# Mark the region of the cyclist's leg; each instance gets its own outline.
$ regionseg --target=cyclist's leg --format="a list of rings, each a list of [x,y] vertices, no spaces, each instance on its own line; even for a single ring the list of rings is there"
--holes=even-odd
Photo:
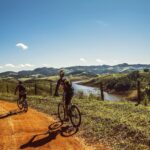
[[[65,104],[67,116],[67,118],[70,114],[69,113],[69,106],[71,102],[72,96],[69,92],[68,94],[67,92],[65,100]]]
[[[65,97],[66,93],[64,92],[62,96],[62,101],[64,102],[65,101]]]
[[[24,101],[26,101],[26,94],[24,94],[23,97]]]
[[[63,94],[63,99],[62,97],[65,109],[65,113],[64,111],[65,115],[65,121],[68,117],[67,114],[67,110],[66,103],[67,93],[65,91]]]
[[[26,107],[27,107],[26,104],[27,106],[26,94],[23,95],[23,99],[25,106]]]
[[[19,93],[18,97],[17,104],[20,110],[22,109],[22,95]]]
[[[23,100],[22,99],[22,95],[20,93],[19,95],[19,101]]]
[[[64,91],[63,98],[65,110],[65,119],[67,122],[68,118],[68,109],[66,101],[67,101],[67,93],[65,92]]]

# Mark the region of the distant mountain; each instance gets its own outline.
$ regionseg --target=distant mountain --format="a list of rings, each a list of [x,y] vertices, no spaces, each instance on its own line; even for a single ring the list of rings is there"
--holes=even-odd
[[[42,68],[37,68],[31,71],[19,71],[18,73],[19,78],[20,77],[24,76],[22,77],[34,76],[38,76],[36,75],[41,76],[47,76],[56,75],[58,70],[59,69],[53,68],[48,68],[44,67]]]
[[[0,73],[0,77],[6,77],[17,76],[19,74],[17,72],[9,71],[5,72]]]
[[[90,66],[76,66],[63,68],[66,70],[67,74],[78,75],[89,75],[91,76],[99,74],[103,74],[120,73],[125,73],[130,72],[136,70],[150,69],[150,64],[132,64],[122,63],[124,64],[120,64],[112,66],[108,65]],[[58,74],[59,69],[57,68],[50,68],[45,67],[41,68],[37,68],[33,70],[25,71],[21,71],[17,72],[9,71],[1,73],[0,72],[0,77],[17,77],[15,78],[24,77],[29,77],[46,76],[50,76]]]
[[[1,73],[0,72],[0,77],[14,77],[18,78],[23,77],[30,77],[45,76],[49,76],[56,75],[58,73],[58,69],[54,68],[48,68],[45,67],[41,68],[37,68],[33,70],[25,70],[17,72],[9,71]]]

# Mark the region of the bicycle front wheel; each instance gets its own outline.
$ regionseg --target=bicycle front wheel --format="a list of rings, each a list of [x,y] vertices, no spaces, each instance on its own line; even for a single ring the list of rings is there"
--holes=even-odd
[[[77,106],[73,105],[72,105],[70,109],[70,118],[71,122],[74,127],[79,127],[81,123],[81,114]]]
[[[63,104],[61,103],[59,103],[58,106],[58,116],[61,122],[63,122],[65,118],[65,108]]]

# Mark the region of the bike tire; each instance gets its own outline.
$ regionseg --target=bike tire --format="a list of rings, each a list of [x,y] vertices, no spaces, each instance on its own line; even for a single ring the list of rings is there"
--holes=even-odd
[[[71,120],[71,122],[74,127],[79,127],[81,123],[81,114],[79,108],[76,105],[72,105],[70,109],[70,120]],[[73,113],[76,112],[76,114]],[[77,120],[75,121],[75,119]],[[77,119],[76,118],[77,118]]]
[[[23,108],[22,100],[18,99],[17,101],[17,105],[20,110],[24,109]]]
[[[65,109],[63,104],[61,103],[59,103],[58,106],[58,116],[61,122],[63,122],[65,118]]]
[[[28,110],[28,104],[26,100],[25,99],[23,106],[24,112],[27,112]]]

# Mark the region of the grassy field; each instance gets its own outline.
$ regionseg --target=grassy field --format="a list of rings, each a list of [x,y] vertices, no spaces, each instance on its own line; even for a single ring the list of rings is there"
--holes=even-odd
[[[82,116],[82,123],[79,131],[78,136],[84,137],[88,142],[92,143],[96,143],[103,142],[108,144],[115,150],[150,150],[150,107],[141,105],[135,107],[134,103],[124,102],[109,102],[97,100],[93,96],[81,98],[77,96],[73,98],[73,103],[77,104],[81,110]],[[57,106],[61,98],[54,98],[49,96],[45,97],[41,96],[28,96],[28,100],[29,106],[43,112],[53,116],[53,117],[57,118]],[[0,94],[0,98],[15,102],[17,97],[11,94],[4,93]]]

